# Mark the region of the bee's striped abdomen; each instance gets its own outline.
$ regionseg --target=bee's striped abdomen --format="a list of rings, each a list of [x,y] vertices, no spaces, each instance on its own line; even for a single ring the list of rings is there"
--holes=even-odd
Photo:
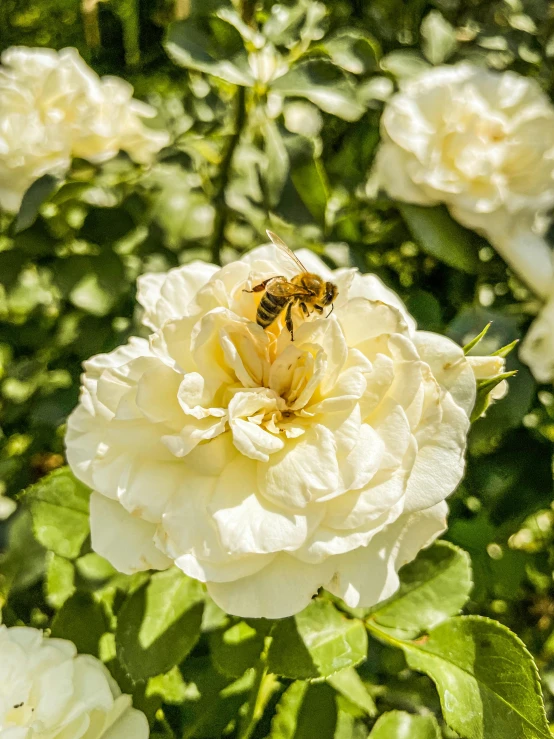
[[[279,315],[286,306],[290,300],[290,298],[286,296],[276,296],[269,293],[265,292],[260,302],[257,310],[256,321],[258,324],[264,328],[268,327]]]

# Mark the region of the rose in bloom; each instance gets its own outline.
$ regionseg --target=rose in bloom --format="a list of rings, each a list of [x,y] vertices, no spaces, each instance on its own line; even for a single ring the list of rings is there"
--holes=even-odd
[[[550,265],[545,270],[544,241],[532,229],[537,213],[543,213],[554,206],[554,107],[535,81],[512,72],[497,73],[465,63],[430,69],[402,86],[400,92],[391,98],[384,111],[381,126],[383,140],[376,161],[377,179],[394,199],[422,205],[446,204],[453,217],[465,226],[482,232],[523,279],[543,292],[548,289]]]
[[[74,644],[68,640],[44,637],[42,631],[27,627],[7,627],[0,624],[0,737],[7,739],[94,739],[147,739],[149,731],[146,715],[132,707],[130,696],[122,694],[106,668],[98,659],[89,655],[78,655]]]
[[[222,268],[198,261],[165,273],[140,277],[138,299],[145,309],[144,322],[151,330],[150,339],[132,338],[127,345],[86,361],[80,403],[70,417],[66,439],[69,462],[75,474],[93,489],[90,510],[93,548],[124,573],[175,564],[191,577],[204,581],[211,596],[227,612],[243,616],[277,618],[300,612],[322,585],[351,606],[369,606],[392,594],[398,586],[397,570],[445,530],[446,499],[462,478],[469,418],[477,392],[472,362],[457,344],[437,334],[419,331],[397,296],[372,275],[345,268],[332,272],[310,252],[299,253],[308,269],[335,283],[339,291],[332,316],[295,317],[294,343],[281,317],[265,331],[254,322],[260,295],[244,291],[275,275],[293,276],[298,270],[289,258],[267,245]],[[479,361],[478,376],[486,376],[503,365],[498,357],[490,362]]]
[[[145,128],[141,118],[155,116],[154,108],[132,98],[133,87],[118,77],[99,78],[86,64],[75,49],[67,48],[60,51],[22,47],[10,47],[1,55],[0,78],[0,207],[9,211],[18,211],[24,193],[35,180],[48,173],[62,177],[69,169],[72,157],[80,157],[95,163],[106,161],[123,149],[138,163],[147,163],[168,141],[167,133]]]

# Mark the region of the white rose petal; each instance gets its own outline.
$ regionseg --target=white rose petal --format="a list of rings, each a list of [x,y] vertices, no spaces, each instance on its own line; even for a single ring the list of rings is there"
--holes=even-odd
[[[19,209],[23,195],[33,182],[47,173],[62,177],[70,167],[72,157],[80,157],[95,163],[106,161],[124,150],[138,163],[149,163],[155,154],[168,143],[168,134],[144,126],[142,118],[155,116],[155,109],[132,98],[133,88],[125,81],[116,77],[99,78],[86,64],[75,49],[67,48],[60,51],[22,47],[10,47],[2,53],[0,71],[0,207],[13,213]]]
[[[529,329],[521,347],[520,354],[522,361],[529,365],[536,379],[541,383],[554,382],[554,296],[545,305]]]
[[[27,627],[7,627],[0,624],[0,737],[19,739],[51,739],[62,736],[66,739],[76,739],[84,736],[88,739],[147,739],[150,732],[145,714],[132,707],[130,696],[123,695],[105,666],[97,659],[89,655],[78,655],[72,641],[45,638],[40,630]]]
[[[462,478],[469,418],[476,396],[475,371],[459,346],[435,333],[419,332],[399,298],[375,277],[348,270],[331,271],[312,253],[300,255],[308,267],[340,289],[332,316],[306,316],[294,309],[295,339],[293,343],[281,316],[264,331],[254,320],[261,295],[244,291],[273,275],[294,276],[295,265],[273,247],[265,246],[222,268],[195,263],[140,280],[139,298],[146,311],[144,321],[152,331],[149,342],[137,341],[86,363],[81,402],[68,421],[68,457],[75,474],[94,488],[91,503],[92,546],[124,573],[176,564],[187,574],[204,582],[215,601],[230,614],[277,619],[302,610],[321,586],[329,589],[351,604],[369,606],[392,593],[398,584],[397,569],[444,530],[447,499]],[[496,359],[483,359],[481,372],[494,371]]]

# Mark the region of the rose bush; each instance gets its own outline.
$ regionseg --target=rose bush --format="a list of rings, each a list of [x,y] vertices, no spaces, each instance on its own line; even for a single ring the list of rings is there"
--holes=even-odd
[[[259,296],[245,291],[270,276],[295,274],[295,264],[272,247],[259,247],[240,260],[222,268],[199,262],[139,279],[138,299],[144,308],[144,322],[152,332],[149,339],[132,338],[127,345],[86,361],[80,403],[69,419],[66,439],[68,459],[75,474],[93,489],[90,511],[93,548],[124,573],[175,564],[190,576],[205,582],[212,597],[227,613],[275,619],[301,611],[321,585],[352,606],[369,606],[393,593],[398,585],[397,570],[444,530],[447,508],[444,501],[461,480],[469,421],[476,394],[475,372],[488,377],[503,369],[503,359],[466,358],[461,348],[441,335],[419,331],[397,296],[374,276],[346,268],[332,272],[311,252],[300,253],[308,268],[339,286],[333,315],[302,320],[297,314],[294,343],[281,318],[265,331],[254,322]]]
[[[148,723],[144,714],[132,707],[130,695],[123,695],[107,670],[99,660],[89,655],[78,655],[74,644],[69,640],[44,637],[42,631],[27,627],[8,627],[0,625],[0,737],[7,739],[105,739],[146,739],[149,735]]]
[[[62,177],[70,167],[72,157],[80,157],[97,164],[113,157],[123,149],[138,163],[147,163],[168,141],[167,133],[146,128],[141,119],[155,115],[154,108],[132,98],[133,88],[129,83],[115,76],[101,78],[88,67],[75,49],[54,50],[22,47],[12,47],[2,53],[0,72],[0,207],[8,211],[18,211],[24,193],[35,180],[48,173]]]
[[[552,268],[536,225],[536,217],[554,206],[554,107],[535,81],[509,71],[499,73],[466,63],[429,69],[401,86],[400,92],[392,97],[385,109],[381,121],[382,142],[376,161],[378,181],[394,199],[422,205],[446,204],[453,217],[465,226],[482,232],[506,260],[530,286],[541,294],[549,291],[552,278]]]

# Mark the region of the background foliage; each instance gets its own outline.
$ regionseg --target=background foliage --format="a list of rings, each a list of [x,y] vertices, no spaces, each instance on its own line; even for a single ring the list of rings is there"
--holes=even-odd
[[[399,81],[427,65],[464,59],[534,77],[551,96],[554,88],[554,9],[548,0],[327,0],[233,4],[225,0],[6,0],[0,5],[0,49],[16,44],[77,48],[98,73],[123,75],[160,113],[154,124],[169,129],[173,141],[150,171],[143,171],[123,156],[98,168],[77,160],[65,184],[41,180],[16,221],[0,213],[0,473],[2,492],[11,496],[63,465],[63,423],[77,400],[81,362],[93,354],[110,350],[138,331],[134,297],[136,276],[146,271],[161,271],[196,258],[226,262],[265,240],[264,230],[271,226],[293,247],[310,246],[332,266],[350,265],[374,272],[401,294],[422,328],[447,333],[462,344],[494,321],[479,350],[486,353],[521,337],[538,305],[486,242],[456,225],[443,210],[395,204],[377,193],[370,176],[382,106]],[[551,387],[539,387],[513,354],[507,367],[519,370],[507,398],[473,426],[466,480],[452,499],[448,538],[405,569],[402,593],[374,613],[348,613],[324,597],[298,617],[277,624],[230,619],[205,598],[201,588],[174,570],[153,575],[119,576],[89,548],[86,491],[62,469],[30,489],[17,515],[1,527],[0,594],[4,623],[26,622],[74,640],[82,651],[101,655],[124,689],[149,716],[157,737],[351,738],[418,737],[548,737],[542,709],[533,709],[539,685],[522,645],[487,617],[506,625],[523,640],[542,673],[548,719],[554,721],[554,522],[552,472],[554,397]],[[494,648],[520,662],[516,693],[503,695]],[[475,726],[466,708],[481,700],[485,725]],[[438,658],[451,643],[464,644],[463,653]],[[472,665],[461,664],[476,643],[481,648]],[[464,607],[471,617],[444,621]],[[322,625],[333,623],[333,639],[327,639]],[[452,684],[462,704],[452,708]],[[249,701],[253,685],[262,689]]]

